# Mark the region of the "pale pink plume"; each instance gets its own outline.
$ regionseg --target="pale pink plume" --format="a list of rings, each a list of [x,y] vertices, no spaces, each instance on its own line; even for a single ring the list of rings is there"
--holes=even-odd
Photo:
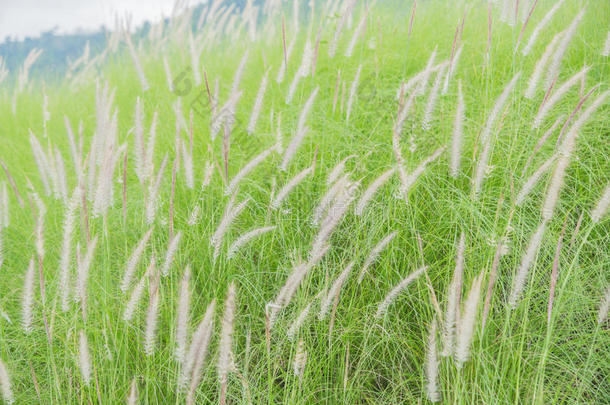
[[[14,397],[11,385],[10,377],[6,366],[0,358],[0,388],[2,392],[2,396],[6,404],[10,404],[14,403]]]
[[[79,339],[79,363],[82,379],[85,386],[89,385],[91,381],[91,362],[88,342],[87,337],[84,330],[80,330]]]
[[[381,240],[377,244],[371,251],[364,264],[360,272],[357,280],[359,285],[361,283],[367,273],[369,268],[373,264],[380,254],[389,244],[396,236],[398,232],[397,231],[393,231]]]
[[[508,301],[510,306],[514,309],[516,307],[523,291],[529,275],[530,268],[534,262],[535,258],[540,246],[546,227],[546,222],[543,221],[532,236],[524,254],[522,257],[521,263],[514,276],[511,290]]]
[[[426,397],[432,402],[438,402],[440,398],[438,390],[438,352],[436,340],[437,322],[434,318],[429,328],[429,332],[427,344],[426,363],[425,373],[426,379]]]
[[[386,312],[388,308],[403,291],[424,272],[427,270],[427,266],[424,266],[415,271],[410,274],[400,282],[390,291],[382,302],[378,306],[375,316],[378,319],[382,317]]]
[[[233,281],[229,286],[225,300],[223,317],[221,325],[221,331],[219,343],[217,368],[218,378],[221,385],[221,395],[220,402],[224,403],[223,399],[226,395],[227,377],[232,368],[232,353],[234,325],[234,321],[236,308],[236,287]]]
[[[598,223],[606,214],[610,205],[610,184],[606,186],[606,187],[602,195],[595,208],[591,212],[591,218],[594,223]]]
[[[459,317],[459,305],[461,297],[464,263],[465,236],[462,231],[457,250],[456,262],[451,283],[448,288],[447,295],[447,302],[445,311],[443,333],[443,347],[442,356],[450,356],[454,353],[456,324]]]
[[[483,278],[483,273],[482,271],[474,281],[464,303],[463,309],[457,327],[455,353],[455,359],[457,363],[457,367],[461,368],[464,362],[468,361],[470,357],[470,351],[475,329],[475,325],[481,293],[481,286]]]

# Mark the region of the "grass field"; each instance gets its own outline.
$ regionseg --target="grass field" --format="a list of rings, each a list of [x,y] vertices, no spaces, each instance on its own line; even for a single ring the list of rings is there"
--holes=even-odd
[[[0,385],[4,402],[21,404],[124,403],[346,403],[565,404],[610,402],[610,331],[607,319],[610,279],[610,137],[608,97],[610,3],[603,1],[417,1],[331,1],[255,3],[242,9],[219,0],[205,10],[205,20],[191,22],[188,8],[179,8],[168,24],[132,46],[117,32],[103,55],[80,64],[65,80],[48,82],[11,71],[0,87],[0,249]],[[539,25],[556,5],[547,25]]]

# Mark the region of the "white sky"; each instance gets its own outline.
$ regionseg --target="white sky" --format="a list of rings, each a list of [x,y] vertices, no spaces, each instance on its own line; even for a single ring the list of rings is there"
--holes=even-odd
[[[7,36],[16,37],[22,39],[26,36],[35,36],[54,27],[58,27],[58,33],[72,32],[77,29],[94,30],[103,25],[114,29],[114,17],[117,12],[122,16],[129,12],[132,16],[132,27],[138,26],[145,20],[155,21],[170,15],[175,0],[0,0],[0,43],[4,41]],[[201,0],[188,0],[187,4],[191,5],[202,2]]]

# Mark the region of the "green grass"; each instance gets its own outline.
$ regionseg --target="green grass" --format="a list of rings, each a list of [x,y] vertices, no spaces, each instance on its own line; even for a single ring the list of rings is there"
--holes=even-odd
[[[175,390],[180,365],[173,359],[177,297],[184,266],[192,265],[191,333],[214,297],[218,301],[215,332],[197,396],[199,404],[218,402],[219,391],[216,364],[223,301],[229,282],[235,281],[238,291],[233,351],[235,363],[244,380],[231,373],[227,395],[230,403],[248,403],[247,390],[253,403],[425,403],[424,365],[428,327],[435,314],[424,276],[418,279],[394,302],[382,320],[373,318],[378,304],[394,285],[425,262],[434,291],[444,309],[460,232],[467,234],[463,296],[480,271],[490,272],[496,240],[504,234],[513,201],[527,177],[554,152],[557,130],[535,156],[524,177],[520,174],[539,137],[561,115],[568,115],[578,103],[580,85],[575,86],[552,110],[538,131],[530,128],[545,91],[540,89],[533,101],[522,97],[534,65],[553,35],[566,28],[582,6],[588,9],[562,62],[559,84],[588,64],[585,92],[600,82],[601,86],[584,106],[608,88],[610,61],[601,55],[610,18],[608,2],[568,0],[540,36],[530,56],[513,51],[522,24],[511,27],[501,21],[498,6],[493,11],[491,61],[486,68],[484,58],[487,36],[487,6],[483,1],[453,4],[433,0],[418,3],[411,38],[408,33],[411,3],[380,2],[371,11],[366,30],[350,59],[342,56],[363,11],[357,6],[352,27],[344,29],[335,58],[326,54],[339,16],[314,20],[310,35],[309,18],[304,17],[284,83],[276,84],[275,75],[283,57],[279,15],[271,21],[275,34],[252,43],[244,38],[219,40],[204,51],[200,61],[212,85],[219,79],[221,104],[228,98],[234,71],[246,48],[249,52],[229,155],[229,179],[252,158],[275,142],[276,121],[280,113],[285,146],[294,133],[301,107],[316,85],[320,89],[307,123],[310,130],[286,172],[280,172],[281,155],[275,153],[242,181],[237,200],[253,199],[226,234],[219,259],[214,263],[209,239],[219,223],[228,199],[220,172],[216,169],[209,186],[201,190],[204,167],[210,156],[222,167],[221,136],[210,142],[210,113],[194,114],[195,189],[187,189],[183,171],[178,172],[175,199],[175,228],[185,233],[169,277],[161,278],[161,306],[155,355],[144,356],[143,336],[147,298],[143,299],[131,325],[121,319],[127,299],[118,288],[128,257],[147,228],[144,215],[144,190],[134,173],[132,128],[136,96],[142,98],[148,128],[155,110],[159,111],[156,169],[166,152],[170,159],[162,185],[154,235],[135,276],[140,278],[152,252],[162,259],[167,246],[171,164],[175,154],[175,117],[171,107],[177,97],[167,89],[161,55],[167,54],[174,76],[191,64],[187,41],[170,42],[156,54],[145,41],[140,57],[151,88],[143,93],[127,51],[114,54],[80,87],[72,91],[67,83],[46,83],[49,102],[48,142],[59,148],[67,165],[69,190],[77,186],[62,116],[69,116],[73,127],[82,119],[86,152],[95,127],[95,80],[116,90],[119,142],[128,142],[127,219],[123,221],[120,183],[114,182],[115,199],[104,224],[101,218],[89,218],[91,234],[100,236],[88,283],[88,315],[86,322],[75,304],[69,312],[53,311],[59,283],[58,265],[65,207],[61,201],[45,196],[28,140],[29,128],[42,139],[42,87],[37,79],[17,100],[16,116],[11,112],[12,88],[0,87],[0,152],[27,203],[21,208],[9,186],[10,225],[2,231],[5,258],[0,271],[0,305],[13,322],[0,319],[0,358],[7,366],[17,404],[124,403],[133,377],[137,377],[140,403],[183,403],[185,396]],[[439,386],[442,403],[609,403],[610,399],[610,336],[607,324],[597,325],[597,309],[610,279],[610,220],[593,225],[589,214],[610,180],[610,110],[606,104],[583,126],[554,217],[548,225],[520,303],[513,311],[506,305],[512,280],[530,236],[538,225],[550,175],[545,175],[522,207],[515,208],[507,255],[501,259],[488,322],[483,332],[478,320],[470,360],[458,371],[452,358],[440,359]],[[462,54],[447,94],[439,97],[430,131],[420,130],[426,96],[420,97],[406,122],[400,143],[408,173],[441,145],[450,145],[459,79],[463,85],[466,115],[461,170],[456,180],[449,176],[449,151],[429,167],[410,191],[407,201],[397,198],[400,182],[396,175],[378,193],[360,218],[349,211],[332,236],[330,251],[304,280],[289,306],[282,311],[272,331],[270,356],[265,341],[265,305],[274,299],[298,258],[307,256],[318,229],[310,224],[313,211],[326,189],[326,176],[338,161],[353,154],[346,167],[365,186],[397,163],[392,150],[392,130],[397,109],[396,90],[402,81],[423,69],[434,47],[438,46],[437,62],[449,58],[456,24],[466,10]],[[34,331],[26,336],[21,326],[21,301],[25,271],[35,251],[35,215],[26,199],[28,178],[46,203],[44,272],[47,300],[44,312],[53,322],[53,340],[47,342],[37,281]],[[496,98],[518,70],[523,73],[495,130],[490,171],[477,201],[472,198],[472,177],[481,146],[478,138]],[[294,341],[286,339],[286,330],[304,307],[339,274],[350,260],[358,262],[340,295],[331,335],[329,318],[317,320],[317,303]],[[291,105],[284,102],[308,34],[313,40],[321,23],[322,33],[315,76],[302,79]],[[340,108],[331,112],[338,69],[348,88],[360,64],[363,70],[349,124]],[[316,172],[295,189],[277,211],[268,210],[274,180],[279,187],[310,164],[317,149]],[[546,322],[550,274],[557,241],[564,223],[566,227],[551,325]],[[94,373],[92,386],[83,386],[78,364],[78,333],[83,328],[88,336]],[[354,280],[371,248],[394,229],[399,232],[359,286]],[[245,131],[261,77],[271,67],[262,113],[254,136]],[[276,224],[277,229],[250,242],[231,261],[225,256],[229,243],[250,229]],[[303,338],[308,359],[302,380],[292,374],[292,365],[298,340]],[[524,43],[552,3],[540,0],[524,33]],[[206,89],[193,89],[182,101],[186,119],[193,100]],[[186,225],[193,206],[201,205],[201,220],[196,226]],[[74,237],[82,246],[87,242],[78,219]],[[288,40],[292,37],[291,11],[287,11]],[[584,216],[578,233],[574,232],[580,214]],[[409,152],[410,138],[417,148]]]

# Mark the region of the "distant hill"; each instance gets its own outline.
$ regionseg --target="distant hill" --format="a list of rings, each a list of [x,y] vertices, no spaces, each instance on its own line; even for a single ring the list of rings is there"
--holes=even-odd
[[[17,72],[28,54],[33,49],[38,48],[44,51],[30,71],[34,75],[41,74],[46,78],[62,77],[65,73],[69,62],[78,59],[82,54],[88,41],[92,56],[102,51],[106,45],[106,39],[110,32],[104,28],[90,33],[78,33],[58,35],[52,30],[43,33],[39,36],[34,38],[28,37],[20,41],[16,41],[9,38],[0,45],[0,55],[4,59],[7,69],[13,74]]]
[[[87,44],[89,44],[91,58],[103,51],[112,32],[103,26],[98,31],[88,32],[80,32],[57,35],[54,29],[43,33],[37,37],[27,37],[22,40],[14,40],[10,37],[0,44],[0,57],[2,57],[11,77],[15,76],[30,51],[37,48],[44,51],[30,70],[31,76],[41,76],[47,80],[55,80],[63,77],[68,69],[69,63],[74,61],[82,55]],[[134,34],[136,41],[148,35],[151,25],[150,21],[146,21],[137,28]],[[195,25],[204,8],[205,4],[200,4],[195,7],[192,19]],[[240,10],[245,5],[246,0],[225,1],[226,4],[236,3],[236,9]],[[163,23],[167,24],[169,20],[165,19]]]

